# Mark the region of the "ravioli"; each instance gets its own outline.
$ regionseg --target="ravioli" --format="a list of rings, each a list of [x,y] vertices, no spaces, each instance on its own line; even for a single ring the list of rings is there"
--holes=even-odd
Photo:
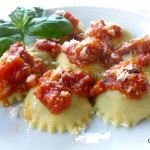
[[[98,116],[100,116],[107,122],[111,122],[114,126],[118,126],[122,125],[128,127],[136,125],[139,122],[144,119],[149,117],[150,115],[150,94],[149,90],[150,86],[150,78],[149,74],[145,73],[140,65],[138,65],[136,61],[132,60],[133,61],[125,61],[120,63],[120,64],[113,67],[106,71],[99,82],[94,86],[96,91],[99,85],[103,85],[100,90],[97,91],[102,93],[100,94],[94,98],[94,102],[95,102],[94,108]]]
[[[31,55],[35,58],[39,59],[43,61],[46,68],[46,70],[48,70],[56,68],[55,63],[55,61],[52,57],[48,52],[41,51],[37,51],[32,48],[33,49],[28,49],[28,51],[30,54]]]
[[[123,55],[123,60],[125,61],[133,59],[133,58],[137,60],[138,62],[138,57],[136,56],[134,56],[130,54],[125,54],[127,55]],[[150,65],[147,65],[143,66],[143,71],[149,75],[150,77]]]
[[[119,44],[124,42],[128,42],[132,39],[133,39],[132,33],[125,29],[122,29],[122,36],[117,38],[112,39],[112,42],[111,40],[113,47],[115,47],[119,45]]]
[[[2,100],[4,101],[0,101],[0,102],[2,105],[2,106],[6,107],[11,105],[15,103],[16,102],[23,101],[25,98],[27,93],[15,93],[10,96],[4,99]]]
[[[98,80],[100,76],[106,69],[104,68],[103,67],[100,63],[93,63],[88,65],[82,66],[78,66],[74,64],[71,63],[68,58],[66,54],[62,52],[61,52],[58,57],[56,63],[61,69],[65,69],[70,68],[74,71],[76,72],[81,71],[89,74],[96,80]]]
[[[62,133],[63,132],[68,131],[73,134],[77,134],[84,129],[85,129],[91,120],[92,115],[93,113],[93,109],[87,98],[83,98],[83,97],[76,95],[78,94],[73,94],[72,98],[72,102],[71,106],[59,114],[57,115],[52,114],[35,96],[34,94],[33,94],[36,89],[36,88],[30,90],[25,100],[25,111],[24,109],[25,118],[30,124],[31,127],[37,127],[40,131],[44,131],[46,130],[50,132],[58,132]]]
[[[58,56],[60,48],[60,44],[57,44],[57,43],[50,40],[44,39],[40,39],[42,40],[38,40],[33,46],[31,46],[27,49],[31,56],[32,55],[34,58],[42,60],[46,68],[46,70],[48,70],[56,68],[56,59],[54,59]]]
[[[150,92],[142,97],[140,100],[132,99],[127,98],[126,96],[118,91],[108,91],[100,95],[95,98],[95,104],[94,108],[96,111],[97,115],[103,118],[106,122],[110,122],[111,123],[115,126],[119,126],[122,125],[126,127],[134,126],[135,125],[142,120],[149,117],[150,115]]]
[[[9,51],[6,51],[0,59],[0,76],[1,74],[0,81],[0,99],[1,103],[5,106],[8,106],[12,104],[16,101],[20,101],[23,100],[26,94],[29,90],[29,89],[34,87],[36,86],[38,82],[38,78],[42,76],[45,71],[45,68],[43,62],[38,59],[36,59],[27,52],[25,47],[22,43],[18,42],[10,46]]]

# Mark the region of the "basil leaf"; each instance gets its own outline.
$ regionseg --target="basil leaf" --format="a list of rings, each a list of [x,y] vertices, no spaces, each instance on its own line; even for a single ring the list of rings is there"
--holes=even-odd
[[[5,20],[1,19],[0,18],[0,23],[5,23]]]
[[[34,7],[36,14],[35,18],[36,17],[41,17],[45,15],[45,10],[39,7]]]
[[[0,38],[0,58],[2,56],[5,51],[9,49],[10,45],[15,44],[13,43],[17,42],[17,39],[9,37],[2,37],[4,38]]]
[[[4,37],[9,36],[16,34],[19,34],[20,30],[12,24],[9,22],[3,22],[5,23],[0,23],[0,37]]]
[[[18,7],[8,16],[11,18],[12,22],[16,27],[21,28],[22,28],[33,18],[41,16],[44,12],[44,10],[39,8],[40,7],[36,7],[33,9],[26,9],[22,7]]]
[[[30,21],[27,25],[25,29],[25,32],[30,35],[38,36],[46,38],[57,38],[61,37],[65,35],[69,35],[69,34],[73,33],[73,27],[71,23],[64,17],[62,16],[52,15],[52,16],[40,18],[35,18]]]

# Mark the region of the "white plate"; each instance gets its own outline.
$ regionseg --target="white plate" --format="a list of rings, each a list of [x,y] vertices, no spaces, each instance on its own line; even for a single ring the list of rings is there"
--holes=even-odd
[[[3,150],[92,150],[90,149],[97,150],[129,150],[133,149],[140,150],[150,150],[150,144],[147,139],[150,139],[150,120],[145,120],[134,127],[128,129],[123,127],[116,128],[109,124],[104,123],[102,119],[98,118],[94,118],[92,122],[89,126],[85,132],[77,136],[72,135],[68,133],[60,134],[52,134],[45,132],[41,133],[35,129],[31,129],[22,117],[16,118],[12,118],[9,109],[0,107],[0,149]],[[132,13],[114,9],[103,8],[93,7],[70,7],[66,8],[60,8],[70,11],[75,16],[81,20],[88,27],[91,20],[92,21],[100,19],[104,19],[112,22],[116,22],[127,29],[132,32],[135,37],[140,36],[144,34],[150,34],[150,19]]]

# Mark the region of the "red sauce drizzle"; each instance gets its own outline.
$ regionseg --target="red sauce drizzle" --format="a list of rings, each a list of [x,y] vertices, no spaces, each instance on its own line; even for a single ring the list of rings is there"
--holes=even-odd
[[[43,39],[45,40],[41,40],[37,42],[35,46],[36,46],[38,50],[43,51],[49,52],[50,54],[54,59],[57,58],[57,57],[60,52],[60,48],[61,48],[60,44],[57,43],[53,41],[47,40],[49,39]]]
[[[118,53],[119,55],[123,55],[128,53],[132,53],[134,55],[139,55],[137,54],[146,53],[144,54],[150,53],[150,36],[148,35],[144,36],[144,37],[132,40],[130,43],[124,43],[118,47],[117,46],[116,53]]]
[[[93,38],[88,38],[80,42],[75,40],[73,41],[64,43],[64,44],[62,47],[62,51],[66,53],[71,63],[72,63],[78,66],[83,66],[94,63],[102,63],[104,67],[104,68],[108,68],[113,65],[119,63],[122,59],[119,55],[114,53],[110,50],[105,42],[101,42],[97,39]]]
[[[51,70],[47,72],[40,78],[38,89],[35,93],[36,97],[49,109],[51,113],[56,114],[57,114],[61,113],[64,109],[68,108],[71,104],[72,91],[79,95],[85,97],[89,97],[89,94],[94,83],[93,79],[88,75],[82,72],[75,73],[69,70]]]
[[[145,66],[150,65],[150,53],[146,54],[142,53],[142,55],[141,53],[138,59],[138,63],[142,66]]]
[[[64,17],[70,21],[74,27],[78,25],[79,21],[78,19],[73,16],[70,12],[65,12],[64,15]]]
[[[150,86],[147,81],[147,78],[145,74],[143,73],[142,68],[140,65],[139,66],[135,60],[131,60],[133,61],[128,61],[122,62],[118,65],[116,65],[105,72],[101,77],[99,81],[95,84],[91,93],[91,96],[95,96],[103,93],[108,90],[117,90],[129,97],[137,99],[139,99],[145,94],[148,92],[149,92]]]
[[[86,31],[83,36],[84,38],[84,39],[88,37],[94,37],[100,40],[104,41],[109,39],[110,40],[115,37],[121,37],[122,35],[122,31],[120,27],[116,25],[106,25],[104,21],[105,20],[100,20],[96,22],[92,22],[91,25]]]
[[[116,49],[116,53],[122,56],[126,54],[132,54],[133,56],[137,56],[138,58],[139,64],[143,66],[149,65],[150,63],[150,36],[148,35],[144,36],[144,37],[132,40],[130,43],[124,43],[121,45]]]
[[[24,45],[21,43],[17,42],[16,44],[12,45],[8,51],[4,53],[0,60],[0,100],[1,100],[17,92],[18,93],[27,92],[28,90],[36,85],[38,81],[38,78],[42,76],[45,71],[44,63],[37,59],[34,59],[25,49]]]

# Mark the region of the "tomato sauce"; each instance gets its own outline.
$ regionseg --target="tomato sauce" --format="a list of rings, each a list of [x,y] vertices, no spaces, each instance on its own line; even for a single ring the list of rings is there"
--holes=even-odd
[[[94,63],[100,63],[102,64],[104,68],[108,68],[114,65],[114,64],[118,64],[122,59],[119,55],[112,52],[109,48],[105,42],[101,42],[97,39],[93,38],[86,38],[86,39],[80,42],[81,41],[72,40],[74,41],[64,43],[64,45],[62,45],[62,51],[67,54],[68,57],[71,63],[76,65],[79,66],[83,66]]]
[[[122,31],[120,26],[114,25],[106,25],[104,21],[105,20],[100,20],[96,22],[92,22],[91,25],[86,31],[83,36],[84,39],[88,37],[94,37],[102,41],[110,40],[115,37],[121,37],[122,35]]]
[[[91,93],[91,96],[95,96],[103,93],[107,91],[108,90],[117,90],[129,97],[131,98],[140,99],[144,94],[148,93],[150,89],[150,85],[148,83],[146,74],[142,71],[142,67],[140,65],[139,66],[135,60],[131,60],[133,61],[128,61],[122,62],[118,65],[116,65],[105,72],[101,77],[99,81],[95,84]]]
[[[74,92],[79,95],[85,97],[89,97],[91,89],[94,83],[94,80],[88,75],[82,72],[79,72],[75,73],[69,70],[50,70],[47,72],[41,77],[39,82],[38,89],[35,93],[36,97],[49,109],[51,113],[56,114],[57,114],[61,113],[64,109],[68,108],[71,104],[72,93]]]
[[[148,35],[144,36],[144,37],[132,40],[130,43],[125,43],[121,45],[116,49],[116,53],[122,56],[126,54],[130,54],[134,56],[138,57],[139,64],[143,66],[149,65],[150,63],[150,36]]]
[[[138,61],[141,66],[145,66],[150,65],[150,53],[146,54],[142,53],[141,55],[140,53],[140,57],[139,55]]]
[[[70,21],[75,28],[78,24],[79,22],[79,20],[73,16],[70,12],[65,12],[64,15],[64,17]]]
[[[1,100],[17,92],[18,93],[26,92],[31,88],[35,86],[38,82],[38,78],[42,76],[45,71],[45,68],[43,62],[37,59],[34,59],[25,49],[24,45],[21,43],[18,42],[13,45],[12,45],[8,51],[3,54],[3,55],[0,59],[0,100]]]
[[[54,59],[57,58],[57,57],[60,52],[61,45],[53,41],[46,39],[42,40],[41,40],[37,42],[35,46],[36,46],[37,49],[41,51],[45,51],[49,53],[50,53],[50,54]]]
[[[120,55],[124,55],[128,53],[131,53],[133,55],[137,55],[143,53],[148,54],[146,53],[150,53],[150,36],[148,35],[146,35],[146,36],[132,40],[130,43],[124,43],[118,47],[117,46],[116,53],[118,53]]]

